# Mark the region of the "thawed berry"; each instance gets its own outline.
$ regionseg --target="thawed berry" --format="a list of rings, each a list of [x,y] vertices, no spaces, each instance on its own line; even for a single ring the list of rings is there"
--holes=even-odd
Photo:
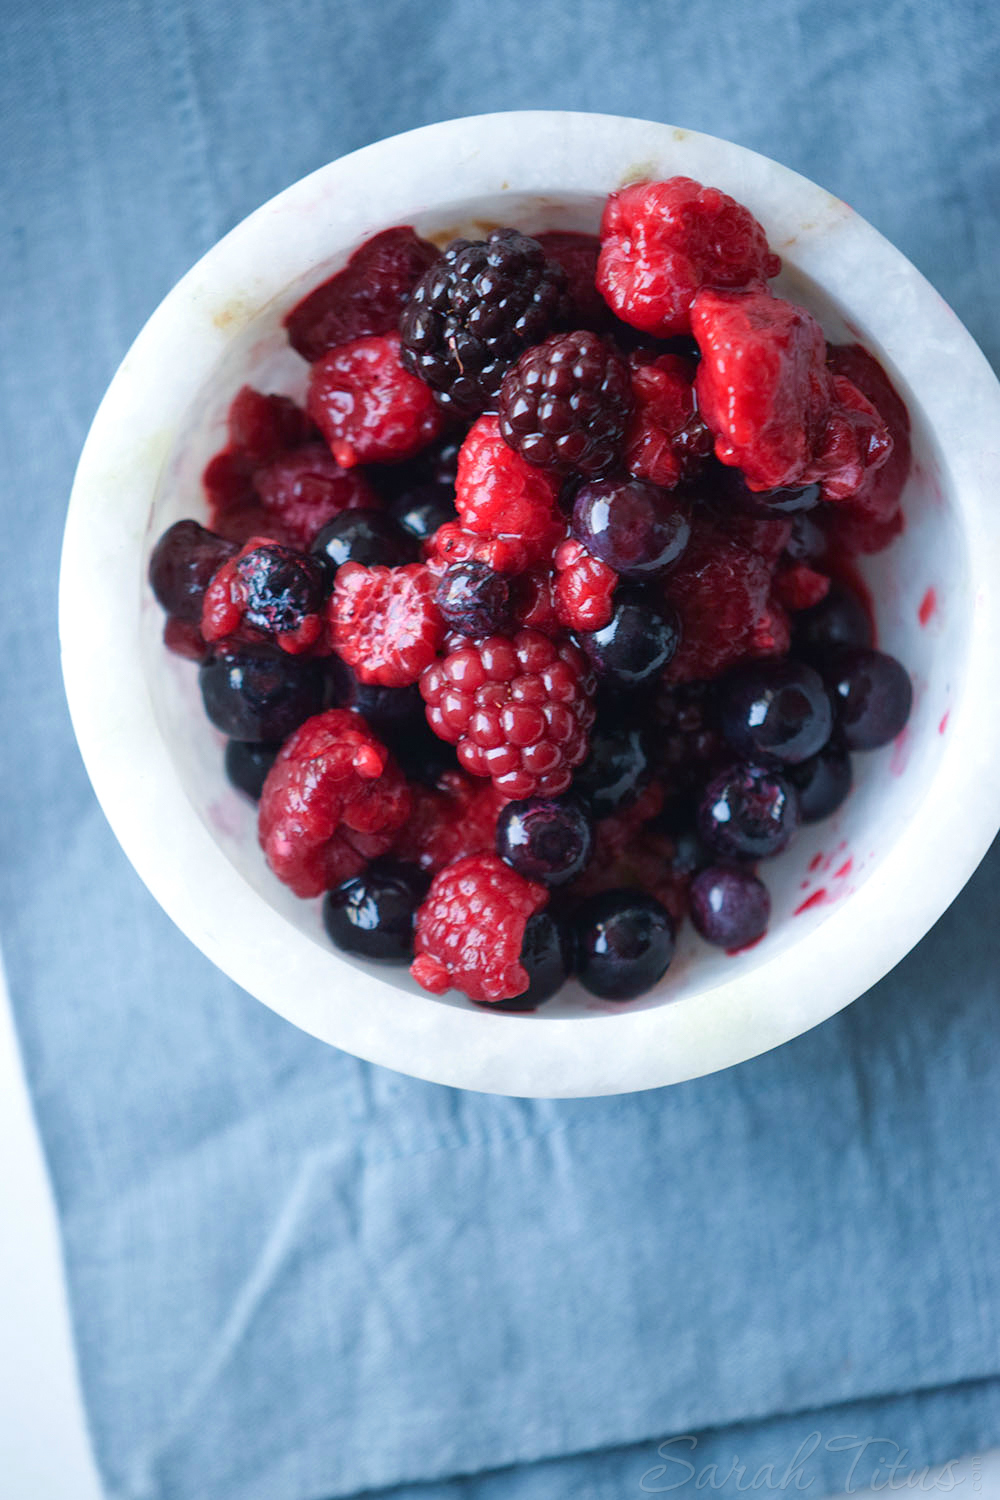
[[[589,755],[574,777],[574,791],[588,803],[597,819],[605,818],[634,803],[650,779],[649,759],[643,734],[637,726],[619,722],[611,727],[597,726],[592,734]]]
[[[729,744],[736,753],[751,760],[795,764],[815,755],[829,740],[833,721],[830,699],[820,675],[808,665],[787,658],[747,663],[733,670],[718,686],[719,722]]]
[[[831,816],[845,801],[851,789],[853,777],[850,755],[846,748],[831,742],[817,754],[795,766],[789,767],[787,772],[789,779],[797,789],[802,823],[811,824]]]
[[[387,858],[374,860],[363,872],[344,881],[326,894],[322,910],[324,926],[332,942],[342,950],[370,960],[388,963],[407,963],[412,961],[416,911],[426,895],[431,879],[418,866]]]
[[[291,346],[308,361],[316,361],[332,348],[361,337],[387,333],[396,328],[400,313],[418,279],[438,257],[436,246],[418,237],[409,225],[387,229],[366,241],[351,257],[345,268],[313,289],[284,319]]]
[[[314,646],[322,631],[322,610],[329,587],[329,572],[317,558],[263,538],[251,538],[234,558],[224,563],[204,593],[201,628],[206,641],[213,642],[238,633],[252,640],[262,637],[294,655]]]
[[[490,415],[479,418],[469,431],[459,453],[455,500],[462,527],[482,538],[514,538],[525,565],[546,560],[566,530],[557,505],[560,484],[557,477],[527,462],[502,439],[497,417]]]
[[[497,821],[496,852],[524,877],[552,886],[565,884],[580,874],[589,859],[593,845],[593,829],[590,819],[581,804],[572,799],[561,800],[533,798],[506,803]]]
[[[569,977],[572,966],[572,945],[568,931],[547,911],[541,911],[529,918],[525,928],[520,957],[521,964],[529,978],[528,989],[512,1000],[497,1002],[499,1008],[533,1010],[556,994]]]
[[[411,732],[420,728],[424,723],[423,702],[416,684],[395,687],[361,682],[349,666],[335,654],[326,659],[331,683],[331,704],[339,707],[355,709],[378,734],[389,733],[405,730]]]
[[[878,749],[892,741],[903,729],[909,717],[913,699],[912,683],[904,667],[892,656],[868,648],[854,647],[840,650],[823,663],[823,673],[833,700],[838,730],[848,749],[858,751]]]
[[[874,638],[873,625],[868,611],[858,597],[838,582],[834,581],[824,599],[816,605],[799,613],[794,621],[793,648],[797,654],[811,661],[818,661],[831,652],[843,647],[872,647]]]
[[[265,394],[246,384],[235,395],[227,412],[228,449],[252,466],[266,464],[283,452],[293,449],[315,437],[315,430],[306,413],[289,397],[278,394]]]
[[[627,424],[633,405],[627,361],[595,333],[583,330],[553,335],[525,352],[503,378],[498,405],[500,430],[506,442],[530,462],[542,468],[594,476],[607,472],[621,456]]]
[[[204,593],[212,578],[224,562],[235,555],[237,548],[235,544],[216,535],[192,520],[182,520],[170,527],[158,541],[151,555],[149,567],[149,580],[154,594],[161,606],[175,619],[198,625],[201,620]]]
[[[712,866],[700,871],[692,881],[688,895],[691,918],[696,929],[707,942],[730,951],[738,950],[756,942],[766,933],[770,917],[771,903],[769,892],[763,882],[749,871],[718,866]]]
[[[474,637],[505,633],[513,622],[512,589],[508,577],[489,568],[485,563],[470,561],[455,563],[447,568],[437,587],[435,599],[438,610],[448,626],[463,635]]]
[[[571,308],[569,318],[570,327],[581,328],[608,329],[613,323],[609,308],[594,285],[601,240],[595,235],[571,231],[544,231],[535,236],[550,261],[554,261],[563,267],[567,275]]]
[[[718,727],[715,709],[714,684],[702,681],[693,681],[672,686],[663,683],[657,692],[653,707],[653,729],[649,737],[655,768],[672,793],[683,796],[686,806],[690,792],[701,786],[731,758]]]
[[[638,351],[631,356],[632,387],[636,405],[626,433],[624,466],[632,476],[669,490],[698,472],[712,451],[712,436],[697,410],[693,382],[696,365],[692,359],[667,354],[652,358]]]
[[[347,663],[362,683],[398,688],[415,682],[434,658],[443,636],[442,620],[433,600],[437,579],[423,564],[410,564],[399,568],[367,567],[352,561],[339,567],[328,608],[330,639],[334,650]]]
[[[637,685],[650,679],[670,662],[679,644],[680,629],[676,614],[667,606],[656,610],[644,599],[619,590],[609,624],[597,631],[580,633],[578,637],[597,673],[629,686]]]
[[[663,905],[644,890],[619,888],[599,893],[582,903],[575,916],[577,974],[581,984],[592,993],[602,998],[616,1001],[633,999],[654,986],[666,971],[674,955],[675,929],[673,920]]]
[[[566,274],[560,265],[548,260],[538,242],[511,228],[494,229],[486,241],[455,240],[419,280],[401,317],[402,357],[406,368],[432,388],[441,406],[468,416],[494,407],[504,373],[526,348],[536,344],[555,328],[564,325],[570,309]]]
[[[266,647],[251,647],[217,645],[200,667],[199,680],[206,715],[221,732],[238,740],[258,742],[282,741],[308,718],[321,710],[326,692],[326,676],[319,661],[289,655]]]
[[[784,773],[742,762],[722,772],[709,783],[699,808],[699,830],[711,847],[724,857],[759,859],[779,853],[785,848],[799,824],[798,798],[794,787]]]
[[[224,758],[225,772],[230,783],[254,801],[259,801],[265,780],[281,747],[279,743],[257,743],[230,739],[227,744]]]
[[[719,464],[713,472],[713,483],[721,503],[737,506],[751,514],[763,517],[789,517],[815,509],[821,499],[820,487],[817,483],[766,490],[751,490],[740,470]]]
[[[395,332],[356,340],[334,349],[313,364],[306,409],[325,438],[338,464],[346,470],[359,463],[394,463],[416,455],[441,433],[445,421],[426,386],[400,364],[399,339]]]
[[[396,519],[377,509],[352,509],[337,516],[320,530],[311,547],[312,554],[327,560],[335,570],[349,561],[367,566],[378,565],[393,567],[414,561],[415,549],[412,539],[402,531]]]
[[[427,483],[409,488],[393,499],[389,507],[389,513],[408,534],[420,542],[426,541],[443,525],[457,520],[453,486],[433,483]]]
[[[377,496],[361,470],[342,470],[324,443],[310,443],[282,455],[253,474],[252,483],[261,513],[261,528],[267,535],[274,526],[277,536],[302,550],[308,550],[321,529],[342,513],[377,506]]]
[[[593,631],[607,625],[613,613],[613,598],[618,576],[612,568],[589,553],[582,543],[573,538],[567,538],[556,550],[553,560],[556,572],[554,601],[558,622],[573,631]]]
[[[623,577],[640,580],[662,573],[681,558],[689,539],[691,529],[687,510],[669,492],[639,480],[604,479],[585,484],[578,490],[573,507],[572,532],[592,556],[598,558]]]

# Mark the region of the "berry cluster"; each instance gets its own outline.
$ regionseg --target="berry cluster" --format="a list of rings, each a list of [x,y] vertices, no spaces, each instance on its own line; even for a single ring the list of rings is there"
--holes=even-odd
[[[302,898],[323,896],[323,922],[334,945],[361,958],[404,964],[432,994],[459,987],[474,1004],[533,1011],[572,975],[603,1000],[628,1001],[657,983],[672,961],[678,924],[687,916],[707,942],[737,951],[767,931],[771,900],[756,865],[784,849],[799,825],[830,816],[851,792],[851,755],[887,744],[905,725],[913,695],[905,669],[875,648],[868,608],[844,580],[852,557],[884,547],[898,531],[909,457],[908,413],[878,364],[862,349],[829,347],[813,317],[769,289],[781,265],[749,211],[716,189],[677,177],[612,193],[597,237],[562,231],[531,237],[509,227],[438,250],[405,225],[378,233],[287,315],[289,343],[310,365],[306,406],[244,386],[230,405],[227,443],[204,470],[209,526],[181,520],[156,543],[149,570],[170,649],[197,660],[206,715],[227,738],[225,774],[259,806],[259,836],[270,870]]]

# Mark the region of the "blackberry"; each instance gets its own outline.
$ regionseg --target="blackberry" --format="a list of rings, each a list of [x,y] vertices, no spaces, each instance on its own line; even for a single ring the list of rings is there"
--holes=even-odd
[[[627,425],[633,406],[628,363],[595,333],[586,330],[554,335],[524,353],[502,380],[499,402],[500,429],[505,441],[533,465],[562,472],[572,470],[592,478],[608,471],[621,457]]]
[[[455,240],[417,283],[400,319],[403,365],[430,385],[440,406],[468,417],[494,407],[503,375],[522,352],[568,320],[570,306],[566,274],[562,267],[547,259],[540,243],[512,229],[494,229],[486,241]]]

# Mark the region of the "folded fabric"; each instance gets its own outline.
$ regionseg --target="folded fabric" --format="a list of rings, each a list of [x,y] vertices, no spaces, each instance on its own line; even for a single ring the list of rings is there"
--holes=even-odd
[[[865,998],[815,1032],[737,1069],[667,1090],[615,1099],[544,1102],[461,1094],[368,1066],[300,1034],[229,983],[178,935],[125,863],[86,784],[62,699],[54,634],[57,551],[72,469],[99,395],[143,319],[191,262],[246,211],[326,158],[425,120],[500,107],[594,107],[707,129],[773,154],[846,196],[928,272],[993,356],[1000,356],[1000,304],[993,278],[999,226],[997,28],[985,3],[871,8],[855,0],[822,14],[801,0],[711,6],[445,0],[433,7],[195,2],[129,7],[53,0],[8,25],[2,196],[8,295],[0,370],[0,455],[7,483],[2,664],[5,713],[0,931],[25,1060],[59,1205],[85,1398],[107,1494],[123,1500],[320,1500],[391,1488],[409,1500],[526,1500],[754,1487],[797,1489],[861,1488],[878,1473],[942,1463],[1000,1433],[1000,1198],[998,850],[919,950]]]

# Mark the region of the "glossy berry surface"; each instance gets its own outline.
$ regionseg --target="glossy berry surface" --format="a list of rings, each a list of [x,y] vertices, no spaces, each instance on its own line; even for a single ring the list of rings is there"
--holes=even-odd
[[[344,881],[325,895],[322,911],[324,926],[333,944],[342,950],[370,960],[388,963],[408,963],[412,960],[416,911],[429,887],[429,876],[417,866],[388,858],[374,860],[363,872]]]
[[[170,527],[158,541],[151,555],[149,567],[149,580],[155,597],[168,614],[176,619],[196,625],[200,624],[205,590],[216,572],[237,550],[236,545],[214,534],[192,520],[182,520]]]
[[[449,627],[463,635],[474,637],[504,633],[509,630],[513,622],[513,600],[510,580],[480,561],[454,563],[446,569],[436,589],[435,602],[442,618]]]
[[[404,531],[420,542],[427,541],[442,525],[457,520],[453,486],[429,482],[406,489],[393,499],[389,507],[389,513]]]
[[[733,751],[747,759],[796,764],[816,754],[828,741],[834,720],[830,699],[820,675],[807,665],[787,658],[749,663],[735,669],[720,682],[717,693],[721,729]]]
[[[594,332],[582,330],[554,335],[524,353],[502,379],[498,407],[500,430],[506,442],[530,462],[543,468],[592,476],[607,472],[619,460],[633,403],[628,365],[622,356]]]
[[[442,620],[434,601],[436,578],[422,563],[390,568],[348,562],[338,569],[328,611],[330,639],[335,651],[362,683],[397,689],[416,682],[435,657],[443,635]]]
[[[536,344],[555,328],[564,325],[569,309],[566,275],[561,266],[547,259],[539,243],[511,228],[494,229],[485,241],[455,240],[419,280],[400,319],[404,366],[433,389],[440,405],[468,417],[494,406],[504,374],[526,348]]]
[[[696,874],[689,889],[689,907],[693,924],[701,936],[711,944],[731,951],[738,950],[758,941],[766,932],[770,918],[771,904],[769,892],[763,882],[749,871],[711,865]]]
[[[312,290],[284,319],[291,346],[308,361],[315,361],[333,348],[361,337],[387,333],[395,329],[401,312],[418,279],[437,258],[439,252],[433,244],[418,237],[410,226],[399,226],[385,230],[366,241],[351,257],[344,269]]]
[[[894,657],[871,649],[856,647],[843,649],[830,657],[823,667],[824,675],[833,699],[838,730],[848,749],[858,751],[878,749],[892,741],[905,727],[912,707],[913,695],[912,683],[905,669]]]
[[[592,732],[589,755],[574,777],[574,792],[586,801],[596,819],[602,819],[634,803],[650,778],[649,759],[644,737],[638,727],[621,722],[610,726],[602,723]]]
[[[226,776],[232,785],[254,801],[259,801],[265,779],[273,764],[280,749],[280,743],[256,743],[230,739],[226,747],[224,761]]]
[[[394,332],[353,341],[332,350],[313,365],[306,410],[326,440],[338,464],[346,470],[359,463],[394,463],[418,454],[442,432],[445,422],[426,385],[401,365],[399,338]]]
[[[265,534],[271,534],[269,528],[275,528],[278,538],[301,550],[308,550],[321,529],[342,512],[374,507],[378,498],[361,470],[342,470],[324,443],[310,443],[282,455],[254,473],[251,483],[261,510],[260,525]]]
[[[845,801],[852,787],[853,777],[850,754],[844,746],[829,744],[817,754],[797,765],[788,768],[788,776],[798,792],[801,819],[804,824],[816,823],[832,815]]]
[[[475,1001],[511,1000],[527,991],[531,978],[520,960],[528,920],[547,903],[545,887],[526,880],[493,854],[484,852],[461,858],[435,875],[427,897],[417,914],[415,952],[411,973],[420,985],[438,995],[455,986]]]
[[[591,555],[581,542],[569,537],[557,548],[553,559],[556,572],[554,599],[558,621],[572,631],[593,631],[608,625],[613,612],[613,596],[619,577],[608,564]]]
[[[860,599],[843,585],[834,581],[824,599],[814,606],[799,613],[795,621],[793,636],[793,650],[810,660],[818,659],[833,650],[843,647],[872,647],[874,640],[873,625],[868,611]]]
[[[699,807],[698,826],[707,843],[724,857],[762,858],[779,853],[785,848],[799,825],[799,811],[797,793],[787,777],[777,771],[741,762],[720,773],[708,784]]]
[[[591,555],[601,560],[622,577],[639,580],[664,572],[681,557],[690,537],[690,524],[687,510],[666,491],[642,481],[605,479],[585,484],[577,492],[573,506],[572,533]]]
[[[229,646],[223,643],[213,649],[199,669],[199,683],[206,713],[211,722],[226,735],[242,741],[262,742],[283,740],[305,720],[322,708],[326,691],[326,676],[319,661],[293,657],[266,647]]]
[[[529,978],[528,989],[512,1000],[497,1003],[503,1009],[533,1010],[556,994],[569,977],[572,965],[571,959],[572,945],[567,930],[547,911],[541,911],[530,917],[526,925],[520,957],[521,964]]]
[[[335,569],[349,561],[367,566],[378,565],[393,567],[415,561],[413,540],[402,531],[398,522],[392,516],[375,509],[361,508],[342,513],[325,525],[316,536],[311,548],[313,554],[324,559]]]
[[[712,451],[713,438],[697,410],[693,384],[695,365],[693,360],[668,353],[652,359],[633,353],[630,361],[635,409],[626,432],[624,466],[631,475],[663,488],[672,490],[680,481],[696,474]]]
[[[576,957],[577,975],[583,987],[601,998],[617,1001],[635,998],[656,984],[669,967],[675,948],[675,929],[673,920],[661,903],[643,890],[627,888],[603,892],[584,901],[575,914]]]
[[[204,593],[201,628],[205,641],[214,642],[231,636],[252,641],[263,639],[294,655],[306,651],[315,644],[323,629],[322,612],[329,584],[329,572],[317,558],[265,539],[251,537],[234,558],[223,564]]]
[[[481,538],[514,537],[525,563],[547,559],[565,529],[557,505],[560,483],[557,477],[529,463],[503,440],[496,416],[482,416],[470,429],[459,453],[454,500],[463,528]]]
[[[526,878],[552,886],[565,884],[581,873],[589,858],[593,847],[593,830],[591,821],[581,804],[572,799],[561,800],[534,798],[507,803],[502,809],[497,822],[496,851],[502,859]]]
[[[657,609],[644,599],[620,592],[617,596],[610,622],[600,630],[580,633],[579,641],[599,676],[611,678],[624,686],[633,686],[645,682],[667,666],[676,652],[681,635],[676,615],[667,605]]]

